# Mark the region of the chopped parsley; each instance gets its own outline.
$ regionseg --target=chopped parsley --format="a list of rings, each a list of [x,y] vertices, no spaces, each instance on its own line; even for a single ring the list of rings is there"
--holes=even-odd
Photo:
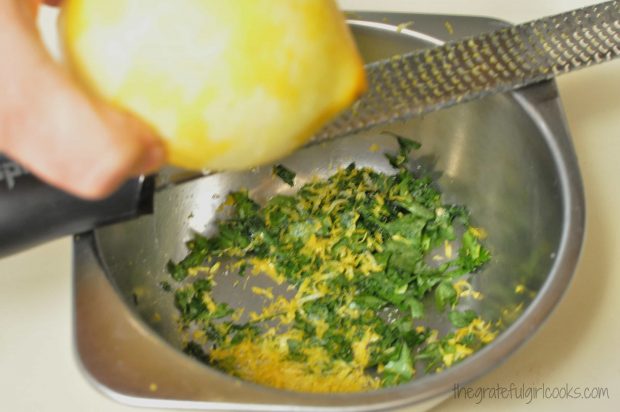
[[[385,154],[396,171],[390,175],[352,164],[326,179],[317,178],[300,187],[294,195],[276,195],[262,206],[251,199],[246,191],[231,192],[225,204],[230,208],[227,219],[219,221],[217,234],[209,238],[199,235],[187,243],[189,254],[178,263],[169,262],[168,270],[175,281],[175,304],[180,313],[180,327],[188,332],[186,352],[210,365],[240,378],[276,387],[300,391],[325,392],[347,392],[369,390],[407,382],[416,375],[415,365],[419,362],[428,371],[438,371],[463,359],[492,340],[496,334],[491,325],[471,310],[459,311],[457,305],[462,297],[481,298],[468,281],[491,257],[480,240],[482,231],[471,226],[468,212],[464,207],[443,203],[441,195],[428,176],[415,176],[407,167],[410,151],[419,148],[419,144],[396,135],[400,148],[397,154]],[[248,313],[218,301],[213,291],[220,265],[244,278],[264,273],[276,284],[288,284],[292,290],[291,297],[273,295],[272,288],[251,288],[266,301],[261,311]],[[454,325],[454,330],[443,337],[423,323],[429,301]],[[274,173],[293,186],[295,174],[282,166],[275,166]]]
[[[290,170],[282,165],[277,165],[273,167],[273,174],[277,176],[283,181],[287,184],[292,187],[294,186],[294,182],[296,175],[296,173]]]

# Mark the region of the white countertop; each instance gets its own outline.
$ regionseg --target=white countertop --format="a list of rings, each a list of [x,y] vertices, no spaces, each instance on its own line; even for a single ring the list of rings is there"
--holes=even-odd
[[[529,404],[523,399],[486,399],[477,405],[475,400],[451,399],[437,407],[443,411],[494,411],[499,409],[517,411],[554,410],[579,411],[588,407],[600,411],[618,410],[620,402],[620,299],[617,292],[620,288],[620,183],[620,60],[559,78],[559,86],[585,184],[587,207],[587,232],[582,257],[570,289],[555,312],[534,338],[506,362],[470,387],[474,388],[516,385],[558,387],[607,387],[610,399],[594,400],[535,400]],[[73,355],[71,315],[71,241],[66,238],[0,261],[0,409],[8,411],[133,411],[137,409],[117,404],[97,392],[83,376]],[[516,23],[586,5],[595,0],[524,0],[511,2],[492,0],[449,1],[445,0],[340,0],[343,8],[363,10],[405,11],[426,13],[481,15],[500,18]],[[44,25],[48,31],[52,26],[47,11]]]

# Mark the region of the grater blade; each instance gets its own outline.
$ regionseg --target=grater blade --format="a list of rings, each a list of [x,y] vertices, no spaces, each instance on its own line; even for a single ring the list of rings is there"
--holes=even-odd
[[[312,138],[312,143],[361,131],[371,127],[409,118],[497,93],[504,92],[552,78],[558,75],[614,59],[620,55],[620,1],[611,1],[518,25],[458,41],[447,43],[443,46],[399,56],[371,64],[366,67],[370,90],[354,104]]]

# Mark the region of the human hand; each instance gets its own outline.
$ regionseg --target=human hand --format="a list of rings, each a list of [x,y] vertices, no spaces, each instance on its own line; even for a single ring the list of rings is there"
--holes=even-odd
[[[128,177],[156,170],[165,160],[164,148],[154,132],[137,119],[89,96],[72,80],[71,76],[48,55],[38,34],[36,26],[36,9],[40,0],[0,0],[0,62],[0,150],[49,183],[73,194],[89,199],[97,199],[108,195]],[[62,0],[41,0],[50,5],[58,5]]]

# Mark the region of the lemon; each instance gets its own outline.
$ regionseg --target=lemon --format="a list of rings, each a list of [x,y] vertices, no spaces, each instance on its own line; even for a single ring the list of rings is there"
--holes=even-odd
[[[136,115],[153,127],[165,141],[169,163],[186,168],[225,170],[239,170],[271,162],[289,153],[301,145],[327,121],[353,102],[365,90],[366,82],[362,61],[345,21],[334,0],[66,0],[62,3],[60,31],[66,61],[75,76],[92,94]]]

